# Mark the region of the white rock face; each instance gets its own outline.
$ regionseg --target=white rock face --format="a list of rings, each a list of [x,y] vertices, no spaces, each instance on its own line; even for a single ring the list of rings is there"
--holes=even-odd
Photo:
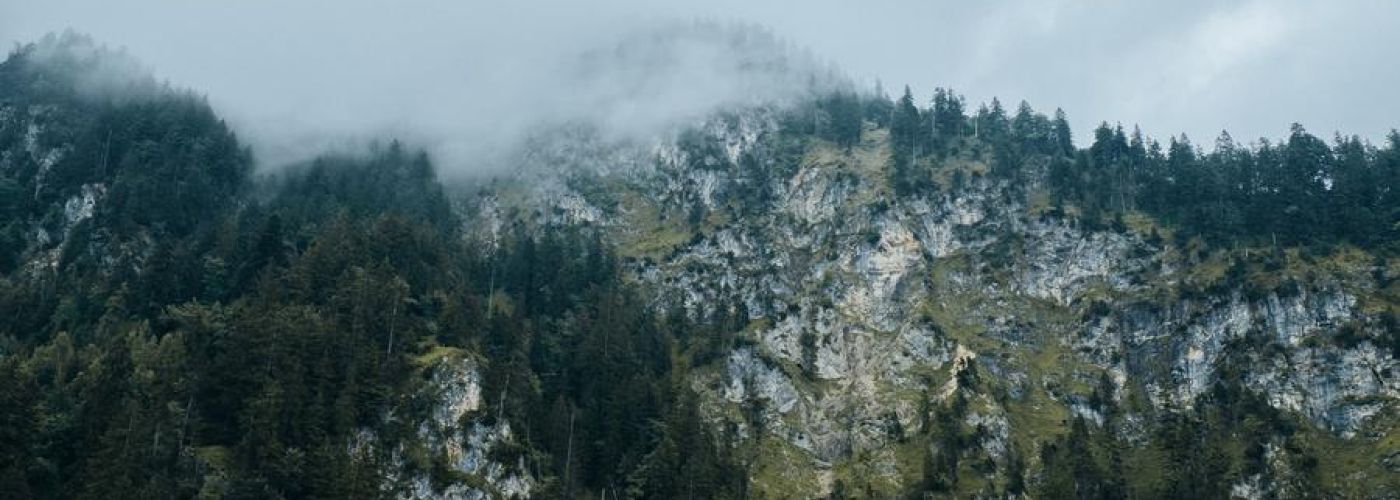
[[[1368,341],[1346,349],[1333,345],[1327,337],[1344,323],[1357,318],[1355,297],[1339,289],[1303,290],[1294,295],[1271,294],[1258,302],[1247,302],[1238,292],[1215,302],[1183,302],[1158,313],[1127,311],[1088,326],[1081,345],[1095,349],[1102,360],[1112,357],[1143,358],[1167,363],[1169,369],[1155,373],[1149,369],[1126,369],[1155,389],[1150,395],[1159,407],[1188,407],[1215,383],[1217,369],[1231,341],[1260,342],[1282,347],[1252,351],[1245,360],[1246,385],[1259,392],[1275,407],[1300,413],[1320,426],[1345,437],[1351,437],[1367,420],[1400,397],[1398,383],[1381,375],[1399,369],[1396,360]]]
[[[803,479],[830,489],[836,465],[858,456],[897,478],[896,433],[919,433],[931,410],[960,394],[977,403],[962,424],[985,429],[982,450],[1000,464],[1013,431],[1007,409],[1037,391],[1059,412],[1103,426],[1105,416],[1066,386],[1091,387],[1106,373],[1117,401],[1144,387],[1149,403],[1167,412],[1189,408],[1219,380],[1221,363],[1237,363],[1246,387],[1263,395],[1275,407],[1300,414],[1342,437],[1354,437],[1374,417],[1396,408],[1399,367],[1389,352],[1366,341],[1344,348],[1326,341],[1343,323],[1366,323],[1355,289],[1323,279],[1290,293],[1275,292],[1251,300],[1238,288],[1180,299],[1175,289],[1191,265],[1133,232],[1089,231],[1069,219],[1031,215],[1029,194],[1010,189],[1005,183],[973,175],[959,191],[891,201],[882,171],[887,154],[878,143],[859,145],[853,153],[818,148],[766,186],[772,197],[758,213],[734,213],[732,194],[750,179],[739,160],[763,155],[763,137],[777,129],[771,114],[756,112],[707,123],[701,127],[721,152],[693,159],[685,149],[665,141],[648,148],[592,154],[596,158],[614,158],[618,165],[648,165],[611,178],[668,213],[686,213],[697,207],[726,214],[718,226],[690,231],[691,239],[658,258],[633,262],[633,275],[654,293],[646,305],[662,310],[679,304],[698,319],[720,308],[741,302],[754,322],[743,334],[748,343],[729,352],[692,382],[706,402],[701,408],[716,426],[732,425],[749,438],[758,426],[811,459]],[[1007,404],[959,385],[957,374],[969,368],[1006,392]],[[1120,414],[1119,431],[1126,441],[1140,443],[1148,438],[1150,418]],[[595,202],[574,191],[540,191],[541,205],[585,206]],[[628,232],[621,218],[602,210],[576,219]],[[1275,493],[1257,479],[1246,478],[1234,487],[1243,496]],[[1042,350],[1064,352],[1047,366],[1032,367],[1029,360]],[[1264,346],[1241,355],[1229,346],[1254,341]],[[1036,372],[1057,372],[1055,381]]]
[[[1338,327],[1341,322],[1352,317],[1352,310],[1356,303],[1356,298],[1347,293],[1325,291],[1320,294],[1311,294],[1306,290],[1301,290],[1298,295],[1284,298],[1276,294],[1270,295],[1263,305],[1262,317],[1266,322],[1265,327],[1273,332],[1275,340],[1292,347],[1300,345],[1305,338],[1326,329]]]
[[[36,187],[43,185],[43,179],[54,165],[68,152],[68,146],[62,146],[50,149],[46,149],[40,142],[39,137],[43,130],[42,123],[46,120],[46,115],[55,112],[54,106],[34,106],[29,109],[29,117],[23,142],[24,149],[38,166]]]
[[[557,206],[562,213],[562,222],[567,224],[590,223],[601,221],[603,215],[600,209],[591,205],[580,196],[570,193],[560,197]]]
[[[941,258],[953,255],[964,247],[964,243],[955,232],[960,228],[976,225],[984,221],[987,217],[984,206],[988,201],[984,192],[977,190],[968,191],[944,198],[935,206],[930,206],[929,200],[917,199],[909,204],[909,211],[914,222],[913,226],[925,251],[932,257]],[[985,240],[972,243],[976,245],[985,244]],[[984,188],[986,184],[976,184]]]
[[[102,184],[84,184],[79,194],[74,196],[65,202],[64,209],[65,233],[80,222],[92,217],[96,206],[106,193],[106,186]]]
[[[989,456],[998,461],[1002,460],[1007,456],[1010,434],[1010,424],[1004,413],[991,411],[985,412],[975,411],[965,417],[964,424],[975,429],[979,429],[979,434],[987,436],[979,443]]]
[[[1052,300],[1066,306],[1092,280],[1100,280],[1119,288],[1125,287],[1122,276],[1128,271],[1123,265],[1131,260],[1126,258],[1129,241],[1120,235],[1109,233],[1086,234],[1059,223],[1035,223],[1029,225],[1026,232],[1027,250],[1025,269],[1018,275],[1017,285],[1022,292],[1037,297]]]
[[[1400,383],[1393,378],[1386,379],[1381,373],[1395,373],[1400,367],[1395,360],[1368,342],[1353,349],[1340,349],[1333,347],[1307,348],[1287,351],[1248,376],[1250,385],[1266,395],[1272,406],[1301,413],[1320,425],[1346,438],[1352,438],[1369,419],[1383,411],[1387,405],[1400,398]]]
[[[786,189],[787,194],[781,206],[785,212],[810,225],[833,221],[837,214],[836,209],[843,204],[850,193],[850,187],[823,174],[818,167],[808,166],[799,171],[787,184]]]
[[[884,330],[894,329],[899,318],[897,309],[902,305],[897,293],[906,276],[918,265],[922,255],[922,251],[913,233],[897,222],[889,221],[881,224],[878,242],[870,249],[863,248],[857,252],[848,271],[860,277],[856,286],[848,289],[841,307],[847,314],[863,319],[873,327]]]
[[[55,164],[59,162],[72,149],[70,144],[51,144],[52,139],[45,141],[45,135],[50,132],[49,124],[53,122],[59,111],[55,105],[32,105],[26,106],[6,105],[0,107],[0,132],[20,131],[20,143],[18,148],[0,153],[0,173],[4,173],[25,163],[30,163],[35,169],[36,189],[42,187],[44,178]],[[37,196],[38,191],[34,191],[33,195]]]
[[[777,369],[769,366],[755,355],[751,349],[738,349],[730,354],[726,367],[729,384],[725,388],[724,397],[732,403],[742,403],[752,400],[764,401],[775,413],[784,414],[793,411],[798,403],[797,393],[790,381]]]
[[[434,489],[427,474],[409,475],[402,443],[392,451],[383,484],[385,491],[405,499],[426,499],[475,500],[491,498],[528,498],[535,485],[523,461],[512,464],[495,463],[488,456],[489,451],[499,444],[513,439],[510,423],[501,420],[487,426],[477,419],[482,401],[480,373],[475,362],[468,357],[453,354],[440,358],[433,367],[426,395],[433,403],[429,418],[418,425],[417,438],[433,455],[445,457],[449,466],[458,472],[480,479],[485,489],[477,488],[461,483],[450,484],[440,491]],[[359,456],[379,445],[377,437],[365,430],[351,447],[353,455]]]

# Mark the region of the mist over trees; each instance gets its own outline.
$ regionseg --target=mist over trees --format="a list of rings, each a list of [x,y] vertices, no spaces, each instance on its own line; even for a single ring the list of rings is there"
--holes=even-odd
[[[637,292],[623,280],[617,258],[596,233],[561,227],[537,232],[515,227],[494,250],[465,245],[455,213],[426,154],[391,141],[362,157],[324,156],[255,183],[248,152],[200,98],[167,89],[142,100],[88,100],[75,94],[71,74],[91,68],[36,64],[31,45],[0,65],[1,100],[8,109],[47,109],[44,140],[68,149],[60,162],[44,166],[26,155],[7,156],[0,177],[4,194],[5,278],[0,283],[0,489],[9,498],[166,498],[215,494],[229,498],[372,498],[388,495],[379,487],[386,456],[351,457],[345,443],[363,429],[377,429],[393,444],[416,430],[384,419],[398,408],[428,411],[412,399],[422,385],[424,345],[470,348],[492,360],[483,374],[488,406],[480,415],[517,421],[521,438],[508,448],[546,478],[545,497],[605,490],[666,498],[682,495],[738,497],[742,484],[733,460],[699,419],[680,353],[696,357],[732,320],[703,322],[633,307]],[[63,217],[65,199],[105,185],[105,202],[70,232],[53,274],[22,279],[18,258],[33,249],[30,223]],[[24,150],[24,130],[6,127],[0,145],[7,152]],[[410,464],[438,477],[447,474],[426,458]]]
[[[647,291],[627,275],[626,264],[602,228],[510,220],[491,247],[471,243],[453,193],[426,152],[397,141],[378,143],[362,155],[328,154],[255,178],[251,151],[199,96],[136,80],[142,99],[91,99],[82,80],[104,57],[39,60],[44,44],[19,48],[0,67],[0,104],[17,110],[44,109],[42,134],[18,126],[0,129],[0,323],[0,493],[17,498],[379,498],[389,453],[355,456],[348,445],[366,428],[405,450],[407,470],[428,474],[437,486],[465,480],[412,439],[430,404],[413,398],[424,385],[424,360],[447,348],[481,357],[483,408],[462,425],[506,420],[518,430],[490,459],[523,464],[539,479],[542,498],[747,498],[751,466],[736,429],[707,425],[691,376],[749,341],[741,336],[752,319],[745,303],[717,304],[709,315],[644,307]],[[838,87],[811,89],[782,109],[780,131],[736,161],[744,180],[730,195],[740,217],[762,217],[809,145],[826,142],[848,151],[881,133],[888,136],[887,204],[911,203],[983,178],[1007,184],[1008,197],[1044,190],[1049,201],[1041,215],[1096,229],[1121,230],[1126,216],[1144,214],[1174,232],[1153,244],[1214,248],[1320,248],[1350,244],[1387,257],[1400,250],[1400,133],[1378,146],[1350,136],[1323,140],[1295,124],[1285,139],[1242,145],[1224,133],[1208,151],[1180,136],[1163,143],[1105,122],[1086,148],[1075,147],[1065,112],[1047,115],[1022,102],[1010,110],[996,99],[973,110],[957,92],[940,88],[926,98],[906,88],[896,97]],[[1118,402],[1106,374],[1087,403],[1105,417],[1101,428],[1074,417],[1065,436],[1045,439],[1038,456],[1013,456],[1007,495],[1030,493],[1049,498],[1215,498],[1229,494],[1227,471],[1256,472],[1266,458],[1256,436],[1293,435],[1295,422],[1244,388],[1239,373],[1229,373],[1191,413],[1162,415],[1140,447],[1166,463],[1166,483],[1145,485],[1124,473],[1123,458],[1135,452],[1112,438],[1113,426],[1126,425]],[[909,495],[956,493],[961,471],[989,465],[960,461],[975,432],[963,430],[969,402],[957,399],[929,413],[923,434],[901,437],[926,443],[921,481]],[[1317,458],[1286,436],[1289,447],[1275,453],[1311,479]],[[676,141],[687,152],[714,152],[720,145],[691,130]],[[69,202],[100,188],[104,200],[85,218]],[[35,144],[67,148],[56,162],[20,153]],[[989,167],[936,175],[957,159]],[[967,388],[981,384],[975,371],[958,382]],[[837,484],[833,496],[864,496]],[[699,227],[707,214],[696,212],[685,223]],[[809,337],[800,347],[809,355],[817,348]]]

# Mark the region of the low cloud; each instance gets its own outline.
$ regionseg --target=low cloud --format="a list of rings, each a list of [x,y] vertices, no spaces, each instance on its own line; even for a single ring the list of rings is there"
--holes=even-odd
[[[1203,142],[1227,128],[1239,139],[1283,135],[1295,120],[1322,136],[1336,130],[1377,140],[1399,123],[1400,103],[1389,96],[1400,82],[1400,67],[1375,57],[1400,39],[1390,26],[1400,13],[1400,3],[1347,0],[1322,3],[1299,0],[1187,1],[1157,4],[1012,0],[996,3],[814,0],[797,5],[779,0],[722,0],[663,2],[636,0],[524,0],[507,2],[416,0],[390,3],[367,0],[196,2],[181,0],[0,0],[0,42],[30,42],[49,32],[71,28],[130,51],[154,69],[158,78],[202,92],[254,147],[264,166],[294,160],[330,148],[348,148],[372,139],[395,137],[430,147],[446,172],[468,172],[490,167],[494,152],[540,123],[586,118],[620,132],[652,130],[730,102],[806,90],[808,76],[834,73],[822,60],[829,60],[865,89],[881,78],[892,91],[908,83],[924,101],[936,86],[951,87],[978,103],[998,96],[1009,106],[1025,98],[1039,110],[1066,109],[1082,146],[1099,120],[1139,125],[1156,138],[1183,132]]]
[[[253,147],[262,169],[302,160],[330,151],[354,151],[391,137],[429,149],[446,175],[498,170],[508,151],[535,129],[566,123],[586,123],[607,134],[634,136],[662,131],[724,107],[792,98],[843,81],[839,72],[760,26],[730,22],[679,21],[669,18],[585,17],[572,24],[547,16],[571,11],[563,7],[475,9],[426,5],[410,14],[390,13],[378,18],[372,7],[350,1],[342,11],[289,8],[265,23],[244,17],[246,13],[218,13],[166,4],[167,16],[221,17],[238,29],[220,28],[191,36],[180,50],[142,47],[131,51],[152,50],[158,75],[201,92]],[[178,38],[185,30],[176,19],[145,21]],[[123,56],[117,63],[140,69]]]
[[[27,57],[32,63],[41,65],[64,77],[81,98],[99,101],[124,101],[149,99],[163,92],[167,88],[155,80],[150,69],[122,50],[114,50],[93,41],[90,37],[70,31],[51,33],[32,43],[25,46]]]

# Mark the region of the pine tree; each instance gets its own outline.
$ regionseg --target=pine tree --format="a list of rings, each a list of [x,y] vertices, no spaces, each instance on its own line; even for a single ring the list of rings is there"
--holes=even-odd
[[[1066,156],[1072,156],[1075,150],[1072,133],[1066,114],[1062,109],[1057,107],[1052,124],[1053,135],[1056,146],[1056,150],[1059,155]]]
[[[922,143],[920,112],[915,105],[911,91],[906,87],[893,112],[890,128],[891,160],[890,173],[890,181],[897,196],[909,196],[922,192],[932,180],[927,178],[927,173],[918,168],[917,161]]]

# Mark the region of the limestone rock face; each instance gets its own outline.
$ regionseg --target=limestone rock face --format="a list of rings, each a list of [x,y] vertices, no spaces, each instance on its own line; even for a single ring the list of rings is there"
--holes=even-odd
[[[426,472],[411,472],[407,446],[402,443],[388,452],[388,461],[382,486],[386,492],[404,499],[451,499],[528,498],[537,484],[521,459],[516,463],[497,463],[488,456],[492,449],[513,439],[511,424],[503,420],[487,424],[480,411],[482,407],[481,376],[476,362],[464,355],[451,354],[440,358],[429,368],[431,376],[421,395],[429,406],[429,415],[418,424],[412,445],[421,447],[432,456],[444,457],[450,469],[472,480],[465,482],[453,482],[440,489],[434,487]],[[367,457],[386,450],[378,450],[380,439],[366,429],[352,448],[354,456]]]
[[[786,495],[825,495],[837,480],[858,480],[878,491],[898,491],[918,476],[926,450],[917,450],[908,440],[939,420],[941,407],[963,405],[961,425],[974,430],[993,477],[1009,468],[1012,443],[1041,440],[1040,432],[1062,433],[1075,415],[1097,427],[1107,418],[1090,402],[1092,388],[1107,379],[1114,402],[1142,401],[1148,406],[1124,411],[1114,432],[1129,443],[1147,439],[1155,413],[1187,411],[1223,378],[1222,365],[1273,407],[1295,414],[1341,439],[1362,439],[1378,419],[1393,419],[1400,395],[1396,357],[1376,341],[1386,327],[1362,304],[1375,287],[1368,268],[1262,272],[1250,276],[1289,276],[1267,286],[1222,277],[1229,254],[1199,255],[1160,241],[1151,223],[1089,229],[1072,217],[1048,213],[1035,190],[984,177],[987,158],[963,158],[958,185],[896,200],[884,175],[889,153],[884,130],[869,129],[851,150],[813,140],[790,168],[776,168],[778,124],[771,110],[754,109],[699,126],[703,139],[720,147],[698,150],[679,140],[570,149],[589,152],[571,163],[609,165],[599,170],[533,170],[524,176],[558,176],[552,183],[523,183],[516,194],[533,206],[553,206],[570,215],[547,223],[587,222],[615,238],[634,277],[655,293],[647,307],[682,307],[699,319],[739,303],[752,321],[741,335],[745,342],[698,372],[693,382],[710,422],[764,448],[754,460],[784,465]],[[1279,494],[1282,482],[1260,477],[1242,479],[1234,488],[1242,497]],[[1349,343],[1332,340],[1344,328],[1357,332]],[[755,162],[770,166],[764,176],[753,172]]]

